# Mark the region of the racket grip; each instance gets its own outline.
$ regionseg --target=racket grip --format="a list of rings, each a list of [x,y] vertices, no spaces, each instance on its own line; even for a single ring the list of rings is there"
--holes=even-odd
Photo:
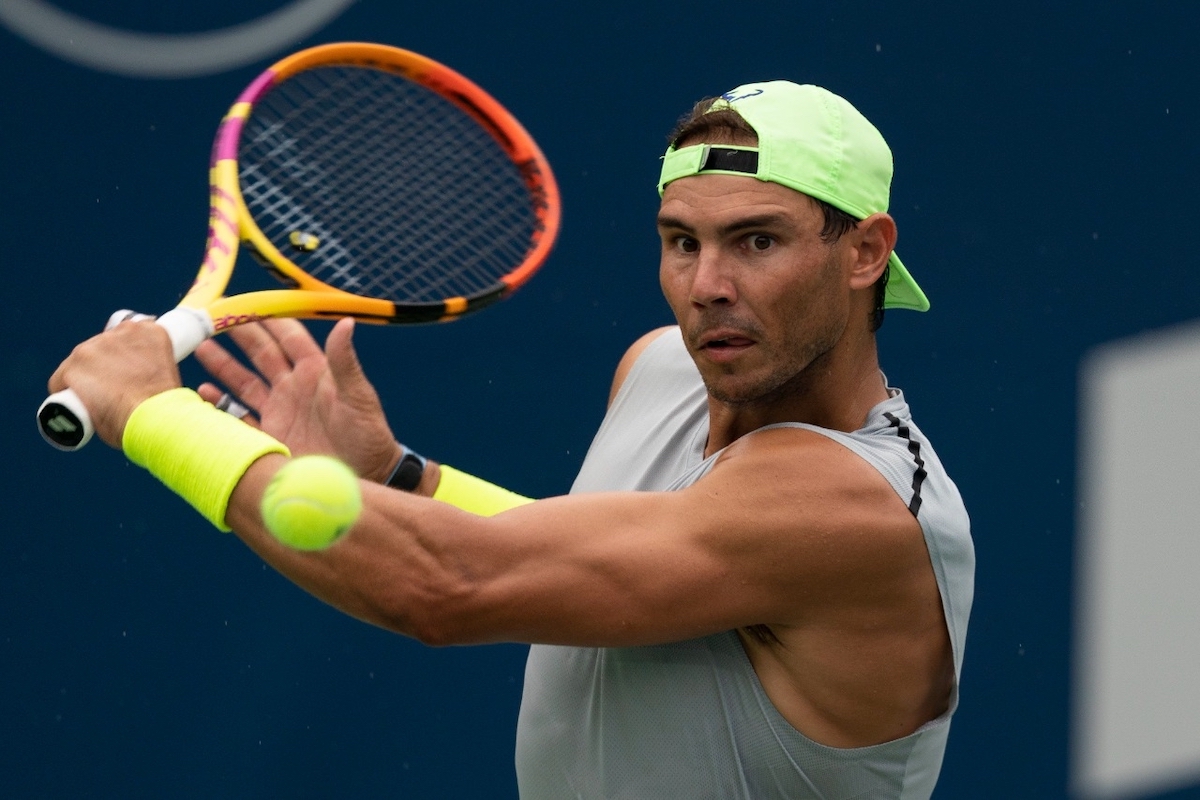
[[[68,388],[50,395],[40,406],[37,413],[38,428],[42,436],[51,446],[63,451],[74,451],[84,447],[94,434],[94,427],[87,409],[74,391]],[[155,319],[156,323],[165,328],[171,340],[175,362],[181,361],[193,352],[200,343],[214,334],[211,318],[202,310],[183,307],[178,307]],[[107,330],[126,320],[149,319],[147,315],[122,310],[113,314],[106,325]]]

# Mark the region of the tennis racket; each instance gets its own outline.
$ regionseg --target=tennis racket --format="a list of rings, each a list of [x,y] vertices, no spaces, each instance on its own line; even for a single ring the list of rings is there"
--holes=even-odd
[[[340,43],[305,49],[274,64],[249,85],[221,121],[210,160],[210,214],[205,256],[195,281],[177,306],[157,319],[170,335],[176,360],[182,360],[204,340],[230,327],[271,317],[320,318],[353,317],[368,323],[411,324],[455,319],[504,298],[526,282],[546,260],[559,230],[562,203],[548,163],[529,133],[496,100],[458,72],[413,52],[378,44]],[[94,432],[86,409],[70,388],[51,395],[37,411],[39,429],[50,444],[65,451],[81,448]],[[241,244],[287,287],[225,296]]]

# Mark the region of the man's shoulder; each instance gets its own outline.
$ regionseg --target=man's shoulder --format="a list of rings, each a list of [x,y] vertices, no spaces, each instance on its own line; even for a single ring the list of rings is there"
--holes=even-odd
[[[911,535],[920,528],[896,489],[881,470],[843,442],[808,427],[773,426],[739,438],[719,455],[710,473],[696,485],[701,491],[717,485],[729,496],[742,497],[746,514],[769,520],[781,529],[821,530],[824,534],[842,532],[832,540],[853,547],[864,536],[878,544],[887,539],[906,548],[912,544]]]
[[[678,335],[678,326],[664,326],[659,328],[652,330],[638,338],[627,350],[619,362],[616,369],[609,396],[609,403],[611,404],[636,362],[652,344],[667,334]]]
[[[865,482],[876,483],[882,476],[842,440],[812,426],[790,425],[772,425],[739,438],[722,452],[714,465],[714,471],[720,470],[728,474],[731,468],[743,472],[778,476],[781,486],[800,481],[809,486],[829,485],[835,487],[853,486]]]

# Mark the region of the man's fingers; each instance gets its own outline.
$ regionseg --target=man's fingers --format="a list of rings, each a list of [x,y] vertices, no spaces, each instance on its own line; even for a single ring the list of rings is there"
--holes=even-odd
[[[323,358],[323,353],[305,326],[299,320],[270,318],[259,322],[234,327],[229,330],[229,335],[267,382],[273,384],[291,372],[295,364],[310,357]]]
[[[197,387],[196,391],[206,402],[215,405],[224,391],[214,384],[206,382]]]
[[[353,318],[347,318],[339,321],[330,332],[326,342],[326,354],[330,370],[339,391],[356,399],[362,397],[364,392],[369,393],[370,398],[374,396],[374,391],[362,368],[353,345],[352,339],[355,326]]]
[[[272,383],[282,378],[292,370],[293,362],[285,352],[273,333],[263,323],[251,323],[230,328],[227,334],[242,351],[267,382]]]
[[[257,428],[259,424],[251,409],[240,403],[237,399],[214,384],[206,382],[197,387],[197,393],[206,401],[210,403],[215,407],[232,415]]]
[[[214,341],[208,339],[198,347],[194,354],[200,363],[218,383],[228,387],[236,396],[253,409],[261,408],[269,397],[269,388],[257,374],[243,365],[226,350]],[[207,393],[202,385],[200,393],[203,398],[215,405],[222,392],[214,387]]]
[[[299,320],[287,318],[271,318],[261,321],[263,326],[277,342],[284,355],[294,364],[306,358],[323,356],[322,350],[307,328]]]

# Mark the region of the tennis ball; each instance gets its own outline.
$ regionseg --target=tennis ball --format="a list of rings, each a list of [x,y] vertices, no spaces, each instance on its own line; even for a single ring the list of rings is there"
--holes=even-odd
[[[266,526],[275,537],[283,543],[300,550],[318,550],[329,546],[355,523],[362,510],[362,497],[357,477],[352,470],[335,457],[311,455],[292,459],[276,473],[266,488],[261,503],[261,515]]]

